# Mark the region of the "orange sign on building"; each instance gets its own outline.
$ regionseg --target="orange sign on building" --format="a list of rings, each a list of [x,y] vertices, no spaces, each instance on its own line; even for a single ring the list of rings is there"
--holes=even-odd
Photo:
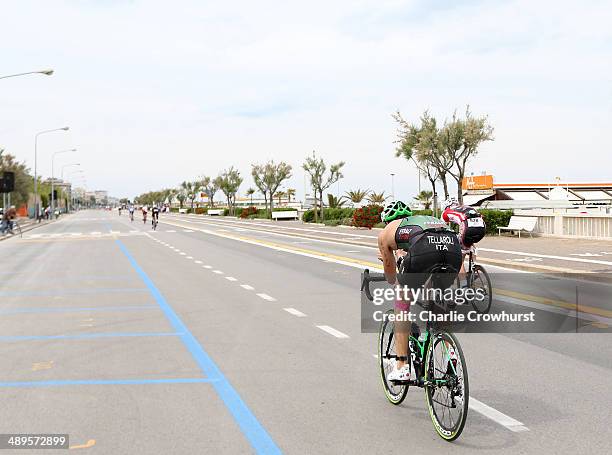
[[[468,176],[463,178],[462,183],[462,190],[491,190],[493,187],[493,175],[481,175],[479,176]]]

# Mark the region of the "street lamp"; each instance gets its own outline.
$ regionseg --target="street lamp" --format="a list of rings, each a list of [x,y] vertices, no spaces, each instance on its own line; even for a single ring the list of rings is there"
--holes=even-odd
[[[0,79],[15,77],[33,74],[41,74],[49,76],[53,74],[55,70],[51,69],[46,69],[48,70],[43,70],[35,71],[20,73],[9,75],[4,76],[0,76]]]
[[[51,187],[51,210],[52,218],[55,218],[55,209],[54,186],[54,160],[56,155],[69,152],[75,152],[78,150],[75,148],[71,149],[70,149],[58,151],[53,153],[52,156],[52,164]]]
[[[70,163],[72,164],[67,164],[62,166],[61,171],[61,176],[60,178],[63,182],[64,176],[63,178],[64,173],[64,169],[68,167],[75,166],[80,166],[80,163]],[[79,169],[80,170],[75,170],[70,173],[69,175],[71,175],[75,173],[83,173],[83,171]]]
[[[74,206],[73,198],[72,183],[70,183],[70,189],[69,206],[67,207],[67,211],[70,212],[71,211],[73,206]],[[80,166],[80,163],[73,163],[71,164],[67,164],[63,166],[62,165],[61,175],[61,179],[63,182],[64,178],[63,176],[64,174],[64,170],[66,167],[75,166]],[[83,172],[80,168],[76,170],[72,170],[74,171],[68,173],[67,179],[73,175],[75,174],[79,174],[79,176],[83,177]]]
[[[35,135],[35,150],[34,173],[34,182],[35,204],[35,212],[36,210],[35,216],[38,220],[39,214],[38,200],[37,169],[37,146],[38,136],[48,133],[59,131],[68,131],[70,127],[66,126],[66,127],[48,130],[41,131]]]

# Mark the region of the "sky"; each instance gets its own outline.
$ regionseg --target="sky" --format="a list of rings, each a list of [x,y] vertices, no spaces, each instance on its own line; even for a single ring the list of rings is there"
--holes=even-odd
[[[333,194],[359,188],[390,193],[393,172],[395,196],[409,201],[418,191],[418,174],[410,162],[394,156],[396,126],[390,114],[398,110],[412,122],[427,108],[440,122],[469,105],[474,115],[487,115],[496,140],[483,144],[467,171],[493,174],[496,182],[549,182],[560,176],[563,181],[612,181],[612,4],[608,1],[404,1],[400,0],[218,1],[23,0],[3,3],[0,33],[0,76],[52,67],[56,74],[0,79],[0,147],[34,167],[34,136],[38,131],[68,126],[71,130],[39,136],[38,173],[50,177],[52,152],[77,147],[79,152],[56,155],[56,175],[63,165],[79,162],[82,173],[69,173],[78,167],[65,167],[68,178],[90,190],[107,189],[112,196],[129,197],[207,175],[212,177],[233,164],[244,176],[241,193],[251,186],[250,165],[272,159],[293,165],[293,177],[283,186],[296,189],[299,198],[304,194],[304,158],[314,150],[329,163],[345,161],[344,178],[332,190]]]

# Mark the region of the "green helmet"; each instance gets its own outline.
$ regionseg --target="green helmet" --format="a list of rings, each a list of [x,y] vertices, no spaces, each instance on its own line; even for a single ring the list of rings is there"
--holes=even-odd
[[[412,211],[410,209],[406,204],[401,201],[395,201],[390,203],[385,207],[381,213],[381,219],[383,223],[388,223],[394,220],[407,217],[412,215]]]

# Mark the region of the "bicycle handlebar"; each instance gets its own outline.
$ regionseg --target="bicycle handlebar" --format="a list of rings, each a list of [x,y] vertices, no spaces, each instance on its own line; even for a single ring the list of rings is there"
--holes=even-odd
[[[380,276],[371,276],[368,268],[363,271],[363,279],[361,287],[361,291],[365,292],[366,297],[371,301],[373,301],[373,297],[370,292],[369,285],[370,282],[381,282],[386,281],[386,277],[384,275]]]

